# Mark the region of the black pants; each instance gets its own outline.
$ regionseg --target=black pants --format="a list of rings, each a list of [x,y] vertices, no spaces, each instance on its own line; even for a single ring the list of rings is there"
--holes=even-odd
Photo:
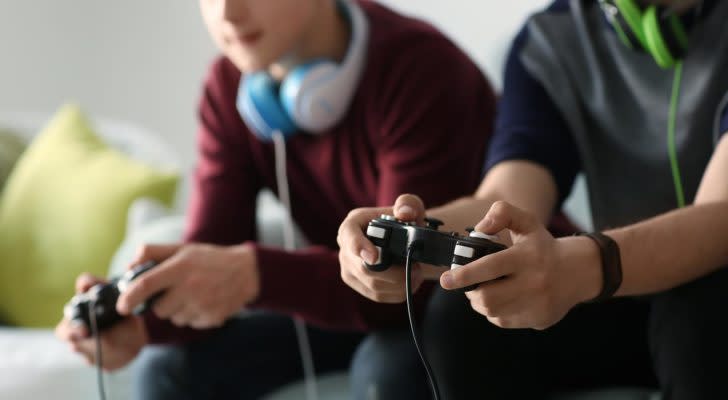
[[[265,313],[259,313],[249,316],[232,319],[210,337],[186,346],[148,346],[141,354],[135,369],[133,393],[136,399],[152,400],[215,399],[257,399],[288,383],[298,380],[303,378],[301,358],[293,322],[289,317]],[[317,374],[348,369],[352,355],[362,338],[363,334],[333,332],[307,327]]]
[[[473,311],[464,295],[440,290],[435,293],[428,310],[424,330],[427,353],[439,382],[443,399],[501,399],[544,398],[546,394],[574,389],[590,389],[621,385],[661,388],[664,399],[728,399],[728,296],[728,270],[724,269],[699,280],[658,295],[639,299],[617,299],[601,304],[587,304],[576,307],[558,324],[544,331],[501,329],[488,322],[486,318]]]
[[[390,331],[373,333],[366,338],[358,348],[352,361],[350,386],[351,390],[351,398],[355,400],[410,400],[429,399],[431,395],[424,368],[421,363],[409,331],[404,329],[397,331]]]

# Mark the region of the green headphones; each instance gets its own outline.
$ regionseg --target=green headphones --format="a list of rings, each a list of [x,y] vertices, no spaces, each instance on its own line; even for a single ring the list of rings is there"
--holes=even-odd
[[[652,5],[645,7],[640,6],[635,0],[599,0],[600,5],[610,23],[623,43],[632,49],[645,51],[653,57],[659,66],[663,68],[673,68],[685,54],[688,44],[687,33],[684,25],[678,16],[663,7]]]
[[[608,21],[615,31],[621,42],[630,48],[637,50],[643,50],[652,56],[659,66],[665,69],[674,69],[673,83],[670,98],[667,132],[667,143],[670,166],[678,207],[683,207],[686,203],[682,183],[675,142],[678,103],[680,91],[682,72],[682,60],[686,53],[688,44],[687,31],[681,19],[670,10],[656,5],[642,6],[634,0],[599,0],[599,4]],[[696,16],[702,12],[702,2],[701,6],[696,8]]]

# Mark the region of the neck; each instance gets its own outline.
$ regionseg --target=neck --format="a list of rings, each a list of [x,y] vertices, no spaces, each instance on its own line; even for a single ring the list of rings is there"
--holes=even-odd
[[[349,24],[344,15],[340,12],[336,1],[321,1],[318,15],[313,21],[308,29],[289,53],[269,67],[269,72],[274,79],[282,80],[292,68],[300,64],[315,59],[327,59],[341,62],[346,55],[351,34]]]

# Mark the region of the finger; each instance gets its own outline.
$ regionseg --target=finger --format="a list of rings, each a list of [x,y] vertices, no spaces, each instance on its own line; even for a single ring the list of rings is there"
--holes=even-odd
[[[473,308],[480,313],[489,317],[505,317],[510,315],[515,309],[520,300],[518,286],[514,279],[510,278],[498,280],[480,285],[477,289],[467,292],[466,296],[470,301]]]
[[[88,327],[83,323],[79,321],[70,321],[69,326],[69,336],[70,340],[79,340],[89,338],[90,334]]]
[[[512,248],[488,255],[463,266],[443,273],[440,278],[440,283],[443,288],[449,290],[457,289],[494,280],[512,274],[516,269],[520,261],[519,253]]]
[[[405,280],[405,269],[398,266],[394,266],[384,271],[379,272],[370,270],[363,265],[361,267],[361,275],[366,278],[398,285],[403,287]],[[413,264],[412,277],[420,277],[422,274],[421,268],[416,268]]]
[[[88,353],[81,350],[76,346],[72,344],[70,346],[71,351],[77,354],[83,358],[85,362],[88,366],[92,366],[95,365],[95,354],[94,352]]]
[[[188,322],[190,327],[196,329],[206,329],[217,328],[223,326],[226,321],[224,319],[216,318],[212,318],[208,316],[200,316]]]
[[[71,346],[74,352],[84,355],[92,361],[94,360],[94,356],[96,351],[96,344],[95,339],[85,339],[71,342]]]
[[[362,283],[373,292],[379,295],[400,294],[404,293],[405,287],[405,283],[404,279],[400,280],[396,282],[389,282],[377,279],[376,277],[366,276],[358,277]]]
[[[146,261],[155,261],[160,262],[174,255],[182,246],[181,244],[155,245],[157,244],[144,244],[138,248],[134,260],[129,264],[128,269],[130,269]]]
[[[503,201],[494,202],[484,218],[478,223],[475,230],[489,234],[494,234],[504,229],[509,229],[517,233],[526,234],[540,228],[542,225],[534,215]]]
[[[200,317],[199,313],[193,310],[188,307],[183,307],[183,308],[171,316],[169,319],[173,324],[179,327],[183,327],[190,326],[190,322]]]
[[[378,272],[369,271],[364,265],[358,265],[353,270],[342,266],[341,273],[342,280],[356,291],[368,299],[380,302],[385,299],[389,302],[394,302],[398,303],[403,300],[404,286],[404,280],[403,269],[399,268],[390,268],[388,271]],[[386,279],[380,279],[380,276],[391,276],[391,278]],[[342,261],[348,262],[345,256]],[[417,278],[421,274],[418,270]]]
[[[381,303],[397,304],[402,303],[405,299],[404,294],[404,290],[401,288],[395,291],[380,292],[373,290],[366,284],[360,280],[354,275],[346,272],[341,276],[347,284],[354,290],[363,296],[370,300]]]
[[[57,326],[55,330],[55,336],[64,341],[74,341],[83,339],[88,337],[89,335],[88,329],[86,328],[84,324],[78,321],[70,321],[64,318]]]
[[[160,319],[168,319],[173,315],[179,312],[184,308],[186,299],[190,295],[187,293],[181,293],[182,290],[171,289],[154,302],[153,311]]]
[[[411,194],[403,194],[398,197],[393,208],[394,212],[394,216],[398,219],[406,221],[415,221],[419,224],[424,224],[425,208],[423,201],[418,196]]]
[[[341,250],[351,254],[355,255],[369,264],[375,263],[378,257],[378,250],[371,241],[369,241],[364,233],[369,222],[383,214],[392,214],[391,208],[383,208],[361,208],[351,211],[340,226],[337,237],[337,242]]]
[[[150,270],[130,283],[126,290],[120,296],[116,304],[117,311],[123,315],[128,315],[139,305],[156,294],[174,285],[180,277],[178,269],[181,264],[182,260],[171,258],[158,266]]]
[[[83,273],[77,277],[75,284],[76,293],[83,293],[92,287],[100,283],[104,283],[104,280],[89,273]]]

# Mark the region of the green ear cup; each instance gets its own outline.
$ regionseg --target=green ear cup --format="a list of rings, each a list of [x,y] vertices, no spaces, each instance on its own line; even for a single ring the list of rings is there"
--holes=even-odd
[[[657,12],[657,7],[651,5],[646,11],[642,21],[647,45],[646,48],[649,53],[654,57],[660,67],[665,68],[670,68],[674,66],[676,61],[664,40],[660,27]]]
[[[633,0],[615,0],[614,4],[618,9],[621,15],[634,34],[637,38],[644,49],[647,49],[647,44],[644,31],[643,32],[642,11],[639,5]],[[630,44],[629,47],[633,47]]]

